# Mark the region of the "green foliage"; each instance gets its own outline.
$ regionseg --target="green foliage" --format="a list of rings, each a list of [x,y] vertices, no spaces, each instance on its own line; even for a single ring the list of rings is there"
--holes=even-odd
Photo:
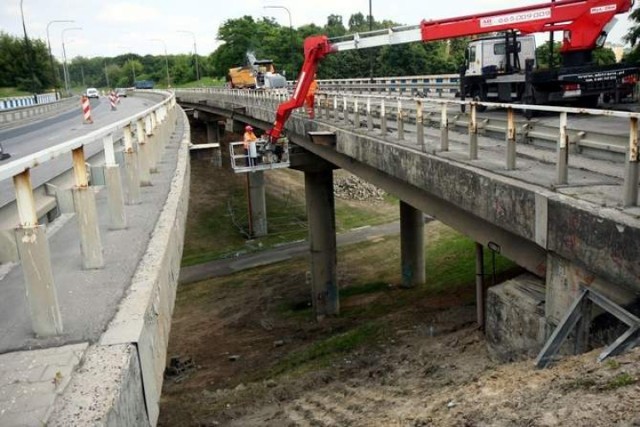
[[[637,382],[637,379],[625,372],[617,375],[608,382],[605,388],[610,390],[634,384]]]
[[[29,39],[28,46],[24,38],[12,36],[0,31],[0,87],[15,87],[20,90],[32,93],[42,92],[44,90],[53,87],[53,79],[50,66],[47,46],[42,40],[34,39]]]

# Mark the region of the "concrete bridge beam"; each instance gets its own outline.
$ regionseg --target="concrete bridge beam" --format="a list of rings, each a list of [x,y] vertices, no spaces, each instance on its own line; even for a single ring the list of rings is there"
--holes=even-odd
[[[305,188],[306,204],[309,227],[309,235],[311,259],[311,277],[312,299],[316,319],[321,320],[325,317],[339,315],[339,301],[337,277],[337,265],[335,219],[335,206],[333,192],[333,178],[332,169],[328,168],[320,171],[311,171],[305,172]]]
[[[402,287],[409,288],[425,284],[424,232],[424,221],[422,212],[405,202],[400,201],[400,226],[401,248],[401,259]]]

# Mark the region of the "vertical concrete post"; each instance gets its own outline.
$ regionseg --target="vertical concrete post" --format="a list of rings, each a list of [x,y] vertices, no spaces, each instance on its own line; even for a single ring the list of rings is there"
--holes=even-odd
[[[424,121],[423,104],[421,100],[417,100],[416,105],[416,125],[417,143],[419,147],[420,145],[422,152],[426,151],[424,133]]]
[[[639,155],[638,132],[638,118],[632,117],[630,120],[630,127],[629,144],[627,157],[627,161],[625,166],[623,203],[624,207],[638,206],[639,165]]]
[[[251,224],[251,229],[253,233],[253,237],[259,237],[266,236],[268,232],[265,190],[264,171],[255,171],[257,172],[247,173],[248,184],[249,188],[249,204]]]
[[[331,168],[318,172],[305,172],[305,189],[306,205],[309,227],[309,235],[311,258],[311,285],[312,299],[316,320],[322,320],[325,316],[339,315],[339,301],[337,277],[337,262],[335,224],[335,212],[333,190],[333,176]]]
[[[146,139],[144,124],[143,119],[138,119],[136,125],[136,131],[138,146],[138,156],[139,166],[140,186],[150,186],[151,184],[149,160],[149,148]]]
[[[381,133],[383,137],[385,137],[387,132],[387,121],[385,107],[385,99],[383,98],[381,99],[380,110],[381,129]]]
[[[126,228],[126,217],[124,207],[124,200],[119,166],[116,164],[113,143],[113,135],[109,134],[103,138],[105,158],[104,174],[107,190],[110,224],[110,229],[122,229]]]
[[[372,131],[373,129],[373,119],[371,109],[371,98],[367,97],[366,109],[367,111],[367,127],[368,131]]]
[[[360,127],[360,114],[358,102],[358,98],[356,96],[353,103],[354,107],[354,128],[356,128],[356,129]]]
[[[448,125],[447,104],[443,103],[441,106],[441,120],[440,124],[441,132],[441,151],[449,151]]]
[[[124,156],[125,166],[125,201],[127,205],[132,205],[140,203],[140,181],[139,170],[138,153],[133,150],[133,143],[131,125],[128,125],[123,128]]]
[[[402,103],[400,99],[397,102],[397,117],[398,139],[400,140],[404,140],[404,115],[402,107]]]
[[[30,170],[27,170],[13,177],[20,226],[15,229],[16,244],[25,280],[25,291],[29,309],[33,332],[38,336],[44,337],[57,335],[63,333],[63,328],[52,271],[48,240],[46,236],[45,226],[38,224],[36,209],[30,177]]]
[[[477,322],[480,329],[484,331],[485,327],[485,309],[486,293],[484,285],[484,258],[483,245],[476,242],[475,246],[476,252],[476,296],[477,318]]]
[[[337,96],[334,95],[333,100],[333,118],[335,122],[339,121],[339,115],[337,103]]]
[[[148,156],[148,164],[150,173],[157,173],[157,157],[158,143],[156,142],[153,114],[152,112],[145,117],[144,122],[145,139],[146,143],[146,148]]]
[[[507,119],[506,142],[507,147],[506,170],[516,170],[516,130],[515,125],[514,112],[512,108],[508,106],[507,111]]]
[[[72,151],[75,186],[72,190],[73,198],[76,212],[78,216],[78,222],[80,230],[80,243],[83,262],[84,269],[96,269],[104,267],[103,250],[98,222],[98,218],[95,199],[95,194],[92,188],[88,185],[84,151],[82,146]]]
[[[560,115],[559,134],[559,138],[557,146],[557,184],[568,184],[568,146],[567,123],[567,112],[561,112]]]
[[[471,112],[470,110],[469,131],[468,129],[469,137],[469,160],[478,160],[478,144],[477,121],[477,107],[474,101],[470,105]]]
[[[349,122],[349,117],[347,100],[346,96],[343,96],[343,120],[346,126]]]
[[[410,288],[424,284],[426,279],[425,269],[424,246],[424,225],[423,212],[400,200],[400,227],[402,287],[406,288]]]
[[[210,122],[206,122],[207,132],[207,143],[220,143],[220,138],[218,122],[216,121],[212,122],[208,121]],[[216,149],[212,149],[212,157],[211,162],[214,166],[218,167],[222,167],[221,149],[221,145]]]

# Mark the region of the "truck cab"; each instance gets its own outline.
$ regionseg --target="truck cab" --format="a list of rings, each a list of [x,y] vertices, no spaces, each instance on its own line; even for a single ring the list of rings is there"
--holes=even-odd
[[[467,64],[465,75],[470,76],[477,76],[489,74],[496,74],[500,75],[509,74],[516,72],[521,72],[525,69],[522,65],[528,59],[535,61],[535,37],[532,35],[519,35],[512,41],[508,42],[506,36],[499,36],[483,38],[474,40],[469,43],[466,54]],[[510,50],[509,45],[513,46]]]

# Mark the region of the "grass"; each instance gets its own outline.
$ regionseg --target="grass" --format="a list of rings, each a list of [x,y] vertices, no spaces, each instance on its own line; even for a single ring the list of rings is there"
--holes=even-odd
[[[13,87],[0,87],[0,98],[13,97],[27,96],[32,95],[30,92],[24,91],[19,90]]]
[[[637,379],[625,372],[626,373],[621,373],[617,375],[609,381],[606,385],[605,389],[611,390],[623,387],[637,383]]]
[[[216,79],[209,77],[203,77],[198,81],[193,81],[181,84],[175,85],[176,88],[184,88],[201,87],[218,86],[222,86],[225,84],[224,80]]]

